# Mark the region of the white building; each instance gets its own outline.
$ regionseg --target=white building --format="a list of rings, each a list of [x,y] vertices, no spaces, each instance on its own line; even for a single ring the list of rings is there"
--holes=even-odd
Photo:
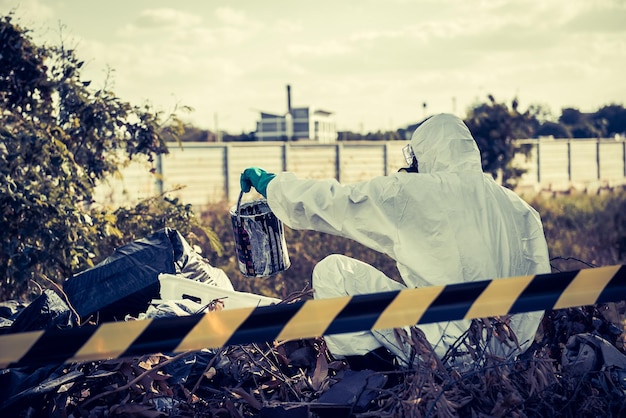
[[[261,120],[257,122],[256,129],[256,138],[260,141],[313,140],[321,143],[332,143],[336,141],[337,137],[337,131],[335,122],[331,112],[307,107],[301,107],[292,109],[284,115],[279,115],[261,112]]]
[[[258,141],[281,141],[304,140],[311,140],[326,144],[335,142],[337,139],[337,131],[335,122],[331,112],[326,111],[309,107],[298,107],[292,108],[291,103],[291,94],[290,87],[288,84],[287,89],[287,111],[284,115],[261,112],[260,116],[261,120],[256,123],[256,137]]]

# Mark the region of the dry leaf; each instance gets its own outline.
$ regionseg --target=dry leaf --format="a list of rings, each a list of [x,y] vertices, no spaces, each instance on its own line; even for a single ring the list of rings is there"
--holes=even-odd
[[[324,354],[318,353],[316,365],[311,381],[312,387],[316,390],[314,391],[319,391],[322,386],[322,384],[328,375],[328,363]]]

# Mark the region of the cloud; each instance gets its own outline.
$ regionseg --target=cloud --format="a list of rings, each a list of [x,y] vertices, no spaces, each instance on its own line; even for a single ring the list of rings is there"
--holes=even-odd
[[[347,44],[338,40],[334,40],[330,39],[319,43],[311,44],[295,43],[287,45],[286,49],[287,53],[293,57],[298,58],[305,56],[308,59],[315,59],[319,57],[338,56],[351,53],[351,47]]]
[[[443,1],[440,10],[409,22],[400,20],[392,27],[384,28],[356,30],[342,37],[334,37],[332,41],[318,40],[290,45],[289,50],[290,56],[305,64],[312,74],[352,74],[357,75],[378,73],[391,74],[399,72],[452,71],[463,67],[466,71],[493,72],[501,67],[518,66],[527,62],[541,61],[557,63],[580,59],[580,47],[586,47],[600,52],[603,41],[595,38],[579,38],[568,26],[577,21],[602,20],[594,17],[594,12],[603,17],[613,7],[607,2],[594,2],[590,7],[587,2],[574,0],[570,2],[533,0],[523,2],[506,0],[490,1],[483,2]],[[617,18],[607,20],[609,26],[618,26],[618,22],[626,21],[619,13]],[[452,8],[458,9],[454,14],[450,14]]]
[[[245,13],[231,8],[225,7],[220,7],[215,10],[215,14],[219,21],[227,25],[239,26],[243,26],[251,23],[247,18]]]
[[[271,25],[271,30],[282,35],[290,35],[300,33],[304,30],[302,24],[299,20],[289,19],[279,19]]]
[[[591,106],[625,96],[620,70],[626,65],[626,24],[626,0],[371,0],[263,3],[255,2],[156,2],[152,0],[110,0],[97,6],[59,0],[0,0],[0,6],[20,4],[21,21],[39,39],[45,23],[45,39],[57,40],[59,19],[78,40],[78,55],[87,62],[84,68],[92,74],[95,86],[108,66],[113,69],[119,96],[132,101],[146,97],[155,102],[168,101],[174,95],[197,108],[197,122],[206,124],[206,115],[218,111],[224,115],[220,126],[240,126],[239,119],[257,116],[246,109],[253,107],[279,111],[285,110],[284,85],[292,84],[295,105],[318,105],[336,113],[339,125],[362,123],[387,127],[390,117],[397,123],[413,122],[423,115],[422,102],[427,102],[429,111],[450,111],[452,97],[456,97],[459,112],[472,100],[493,93],[498,100],[507,100],[518,94],[523,101],[544,100],[554,106],[565,103]]]
[[[252,37],[255,31],[259,29],[259,24],[253,22],[246,18],[244,13],[228,8],[219,8],[215,10],[216,23],[207,22],[201,15],[170,8],[143,9],[132,22],[121,27],[117,32],[120,39],[131,41],[139,45],[151,43],[158,39],[157,43],[164,49],[173,48],[186,50],[193,55],[202,51],[191,52],[196,48],[223,48],[229,46],[241,44]]]
[[[600,10],[592,10],[585,14],[575,16],[565,24],[564,28],[571,31],[588,33],[591,32],[599,33],[618,32],[626,32],[626,7],[614,7]]]
[[[141,11],[138,18],[135,19],[135,23],[138,27],[151,29],[153,28],[160,29],[164,27],[192,27],[202,23],[202,19],[197,15],[169,8],[160,8],[156,9],[149,9]]]
[[[224,7],[220,7],[215,10],[214,14],[217,20],[216,24],[212,27],[211,31],[215,36],[223,47],[230,47],[234,45],[240,45],[247,41],[253,40],[257,33],[262,30],[265,26],[263,22],[256,20],[252,20],[247,17],[246,13],[232,8]]]
[[[358,31],[349,35],[348,40],[354,43],[368,42],[381,40],[386,41],[395,39],[402,36],[403,32],[400,30],[368,30],[364,31]]]

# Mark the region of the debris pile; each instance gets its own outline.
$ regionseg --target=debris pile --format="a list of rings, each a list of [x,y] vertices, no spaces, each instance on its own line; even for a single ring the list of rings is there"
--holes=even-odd
[[[428,417],[480,416],[487,417],[576,417],[623,416],[626,411],[626,355],[594,329],[579,329],[580,312],[565,310],[548,313],[547,318],[558,316],[564,325],[563,334],[547,335],[515,362],[480,355],[478,350],[472,351],[475,367],[463,370],[447,367],[443,361],[434,357],[430,346],[416,328],[408,337],[415,352],[423,359],[413,369],[378,372],[367,370],[353,371],[345,361],[333,359],[320,339],[231,346],[216,350],[203,350],[177,354],[160,353],[140,357],[36,368],[6,369],[0,373],[1,398],[0,411],[11,416],[48,417],[134,416],[139,417],[328,417],[378,417],[405,416]],[[470,348],[485,344],[475,340],[488,325],[476,320],[473,335],[466,335],[458,346]],[[601,313],[606,307],[588,309],[593,316],[588,322],[605,329],[608,324]],[[575,329],[585,332],[570,335],[556,357],[553,343]]]
[[[396,331],[396,337],[405,341],[412,349],[413,365],[410,369],[392,365],[387,370],[355,369],[348,360],[333,358],[321,338],[239,345],[177,353],[156,353],[149,355],[79,363],[11,368],[0,370],[0,415],[31,417],[207,417],[226,418],[263,417],[284,418],[317,417],[577,417],[622,416],[626,415],[626,360],[623,329],[626,307],[624,302],[546,312],[542,325],[533,345],[517,359],[497,358],[484,349],[494,339],[506,344],[516,344],[516,339],[503,318],[473,320],[471,327],[443,358],[439,358],[418,328]],[[0,303],[0,333],[21,332],[36,329],[74,327],[106,317],[127,321],[164,315],[178,316],[225,309],[224,300],[215,299],[206,304],[191,300],[159,301],[158,269],[141,269],[138,263],[127,264],[115,256],[89,273],[82,273],[83,284],[100,289],[92,300],[74,305],[73,295],[86,291],[77,286],[69,293],[50,288],[28,306],[12,301]],[[200,261],[192,259],[175,232],[170,230],[151,237],[126,255],[151,254],[143,258],[144,264],[153,263],[156,237],[164,252],[171,253],[167,274],[215,280],[220,271],[207,271]],[[105,277],[103,266],[116,266],[116,262],[126,265],[122,270],[133,275],[134,284],[106,288],[96,277]],[[305,290],[277,303],[290,303],[311,297],[311,290]],[[130,299],[143,308],[127,313]],[[116,289],[123,295],[112,298]]]

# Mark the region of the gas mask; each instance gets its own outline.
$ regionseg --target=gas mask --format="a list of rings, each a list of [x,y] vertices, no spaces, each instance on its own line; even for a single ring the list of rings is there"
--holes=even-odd
[[[399,168],[398,172],[405,172],[412,173],[410,172],[417,173],[418,171],[418,162],[409,143],[402,148],[403,155],[408,166],[408,167]]]

